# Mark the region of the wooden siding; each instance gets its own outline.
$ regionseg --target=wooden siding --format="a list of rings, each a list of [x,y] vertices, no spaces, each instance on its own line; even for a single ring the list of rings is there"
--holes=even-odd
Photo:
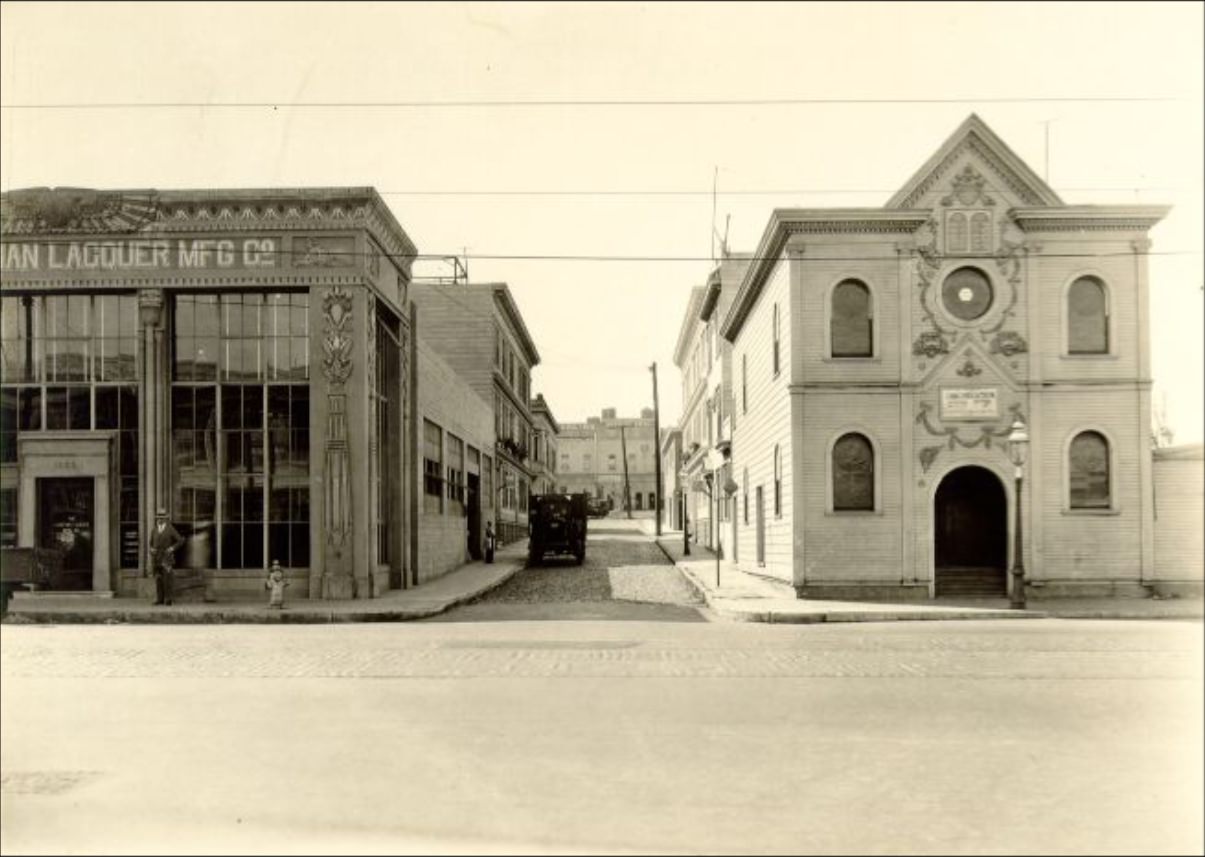
[[[738,538],[738,567],[791,582],[794,575],[794,501],[792,488],[793,456],[791,425],[791,398],[788,391],[792,353],[791,261],[785,257],[779,260],[733,346],[733,396],[736,415],[736,427],[733,437],[733,477],[739,487],[734,496]],[[756,560],[756,487],[763,486],[765,509],[765,566],[760,568]],[[783,479],[781,516],[775,517],[773,505],[773,458],[776,443],[780,448]],[[781,336],[780,371],[776,377],[772,372],[772,328],[775,303],[779,307]],[[741,359],[748,361],[748,412],[741,410]],[[743,512],[746,487],[749,495],[749,522],[745,523]],[[746,466],[749,474],[748,486],[743,481]]]

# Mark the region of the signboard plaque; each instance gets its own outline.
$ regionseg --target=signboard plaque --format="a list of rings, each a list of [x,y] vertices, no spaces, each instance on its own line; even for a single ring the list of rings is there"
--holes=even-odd
[[[942,420],[991,420],[999,418],[998,390],[994,387],[978,387],[976,388],[945,388],[941,390],[940,411]]]

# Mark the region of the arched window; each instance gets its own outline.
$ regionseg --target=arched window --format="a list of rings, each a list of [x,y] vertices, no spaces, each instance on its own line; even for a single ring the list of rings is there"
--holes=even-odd
[[[774,511],[775,517],[781,517],[782,511],[782,485],[781,458],[780,447],[776,444],[774,448],[773,466],[774,484]]]
[[[774,376],[778,375],[780,368],[780,319],[779,306],[776,302],[773,307],[773,326],[772,335],[773,343],[772,366],[772,372]]]
[[[1108,354],[1108,309],[1107,296],[1104,284],[1096,277],[1086,276],[1078,279],[1070,286],[1067,299],[1068,348],[1069,354]]]
[[[834,445],[832,453],[832,475],[833,509],[837,511],[874,511],[874,458],[873,447],[867,438],[857,432],[841,436]]]
[[[985,212],[979,212],[972,215],[970,222],[970,243],[972,252],[987,252],[991,249],[990,228],[990,218]]]
[[[1110,454],[1108,441],[1100,432],[1086,431],[1079,434],[1072,440],[1069,451],[1070,489],[1070,508],[1075,509],[1109,508],[1111,504],[1110,477]]]
[[[950,215],[947,225],[947,252],[965,252],[967,248],[968,229],[966,216],[961,213],[955,213]]]
[[[873,355],[873,317],[870,291],[866,285],[856,280],[847,280],[838,284],[833,291],[831,301],[831,357],[868,357]]]

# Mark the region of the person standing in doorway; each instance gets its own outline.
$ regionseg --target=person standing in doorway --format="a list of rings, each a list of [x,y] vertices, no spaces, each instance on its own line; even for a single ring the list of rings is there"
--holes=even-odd
[[[171,605],[173,597],[174,569],[174,556],[177,549],[183,544],[184,540],[170,522],[165,508],[159,507],[156,516],[156,522],[149,539],[149,548],[151,571],[155,578],[156,590],[156,599],[153,603],[157,605]]]

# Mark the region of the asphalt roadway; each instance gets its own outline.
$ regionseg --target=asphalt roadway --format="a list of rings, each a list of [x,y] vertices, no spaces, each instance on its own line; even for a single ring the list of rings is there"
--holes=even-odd
[[[595,565],[526,570],[486,598],[430,622],[374,625],[0,625],[0,849],[4,854],[511,853],[1138,854],[1203,853],[1203,625],[1197,621],[1040,620],[771,625],[716,621],[643,549],[616,533],[614,546],[591,545]]]

